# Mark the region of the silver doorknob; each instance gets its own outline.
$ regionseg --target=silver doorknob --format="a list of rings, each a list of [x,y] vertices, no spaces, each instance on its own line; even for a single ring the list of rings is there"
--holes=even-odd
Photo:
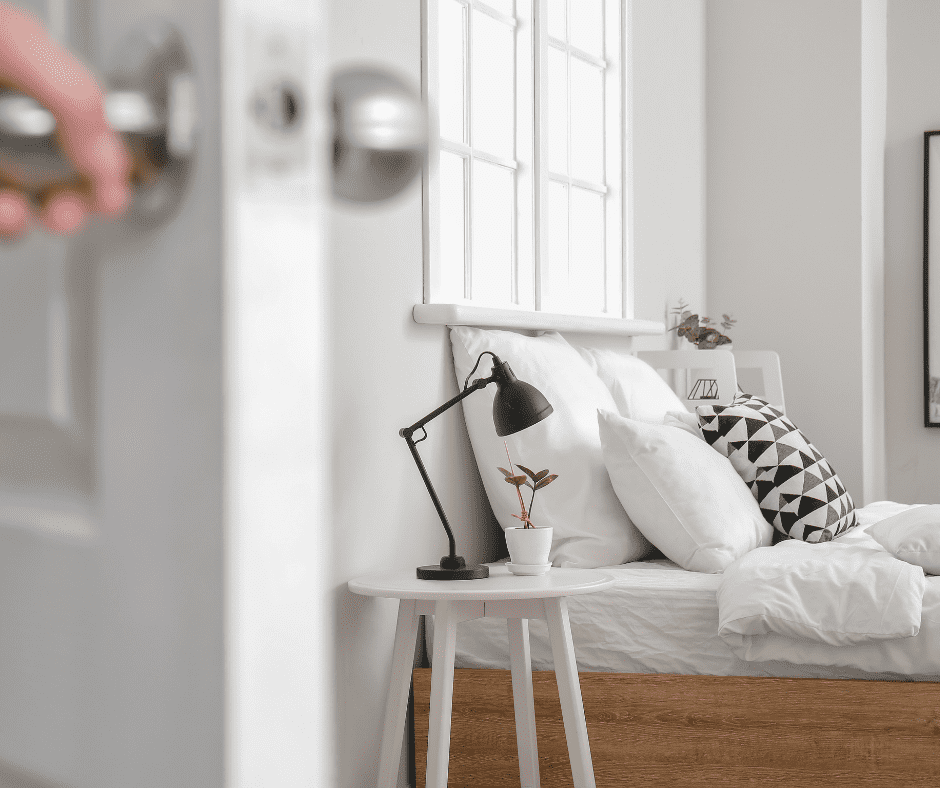
[[[374,202],[387,199],[401,192],[421,170],[427,151],[427,118],[424,105],[418,97],[396,78],[382,71],[361,68],[341,71],[333,79],[334,147],[333,174],[333,194],[340,198],[356,202]]]
[[[155,226],[174,213],[186,192],[196,148],[197,102],[190,58],[181,36],[171,25],[163,22],[152,22],[130,33],[118,50],[110,81],[114,90],[105,96],[105,112],[109,124],[123,135],[133,159],[133,183],[135,196],[129,213],[142,226]],[[46,189],[58,185],[81,186],[81,179],[54,139],[56,120],[50,112],[29,97],[10,91],[0,91],[0,180],[40,199]]]

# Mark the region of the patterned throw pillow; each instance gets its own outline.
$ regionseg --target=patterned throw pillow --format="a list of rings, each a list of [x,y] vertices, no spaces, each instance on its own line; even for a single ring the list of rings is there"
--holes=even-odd
[[[740,394],[727,406],[700,406],[696,408],[703,435],[707,443],[728,458],[750,488],[765,518],[774,528],[792,538],[812,543],[829,541],[858,524],[853,501],[829,463],[781,411],[764,400],[747,394]]]

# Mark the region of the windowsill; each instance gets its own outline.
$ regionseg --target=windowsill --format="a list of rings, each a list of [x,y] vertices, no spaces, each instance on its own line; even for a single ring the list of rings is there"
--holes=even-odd
[[[414,307],[413,316],[416,323],[438,325],[457,325],[493,328],[539,330],[555,330],[560,332],[600,334],[623,336],[649,336],[662,335],[665,331],[665,324],[654,321],[540,312],[512,309],[482,307],[463,304],[419,304]]]

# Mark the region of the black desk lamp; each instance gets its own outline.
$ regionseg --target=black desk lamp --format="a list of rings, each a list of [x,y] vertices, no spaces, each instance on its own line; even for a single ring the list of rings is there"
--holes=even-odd
[[[449,540],[449,555],[442,557],[439,565],[418,567],[416,571],[418,579],[441,580],[469,580],[489,577],[489,568],[483,565],[467,566],[464,558],[456,555],[455,540],[444,511],[417,450],[416,444],[428,438],[423,426],[474,392],[494,382],[498,385],[493,407],[493,416],[497,435],[504,436],[516,433],[539,422],[552,413],[553,408],[539,391],[529,384],[518,380],[507,363],[503,362],[493,353],[486,351],[479,356],[473,369],[467,377],[462,392],[411,426],[401,429],[399,433],[406,440],[440,518]],[[468,381],[479,365],[483,355],[489,354],[493,359],[493,370],[490,377],[478,379],[468,386]],[[412,437],[419,429],[423,434],[416,442]]]

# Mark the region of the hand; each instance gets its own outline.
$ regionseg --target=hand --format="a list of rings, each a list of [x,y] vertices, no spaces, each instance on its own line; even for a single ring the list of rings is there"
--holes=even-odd
[[[56,119],[58,143],[77,170],[90,184],[86,191],[62,188],[49,193],[40,209],[38,218],[44,226],[54,233],[67,235],[77,232],[84,224],[89,212],[112,216],[122,214],[130,199],[128,181],[131,165],[130,157],[118,135],[109,127],[105,114],[103,93],[86,67],[47,35],[41,24],[27,12],[0,1],[0,83],[29,95],[50,111]],[[33,222],[30,204],[25,195],[0,183],[0,239],[17,239],[25,236]]]

